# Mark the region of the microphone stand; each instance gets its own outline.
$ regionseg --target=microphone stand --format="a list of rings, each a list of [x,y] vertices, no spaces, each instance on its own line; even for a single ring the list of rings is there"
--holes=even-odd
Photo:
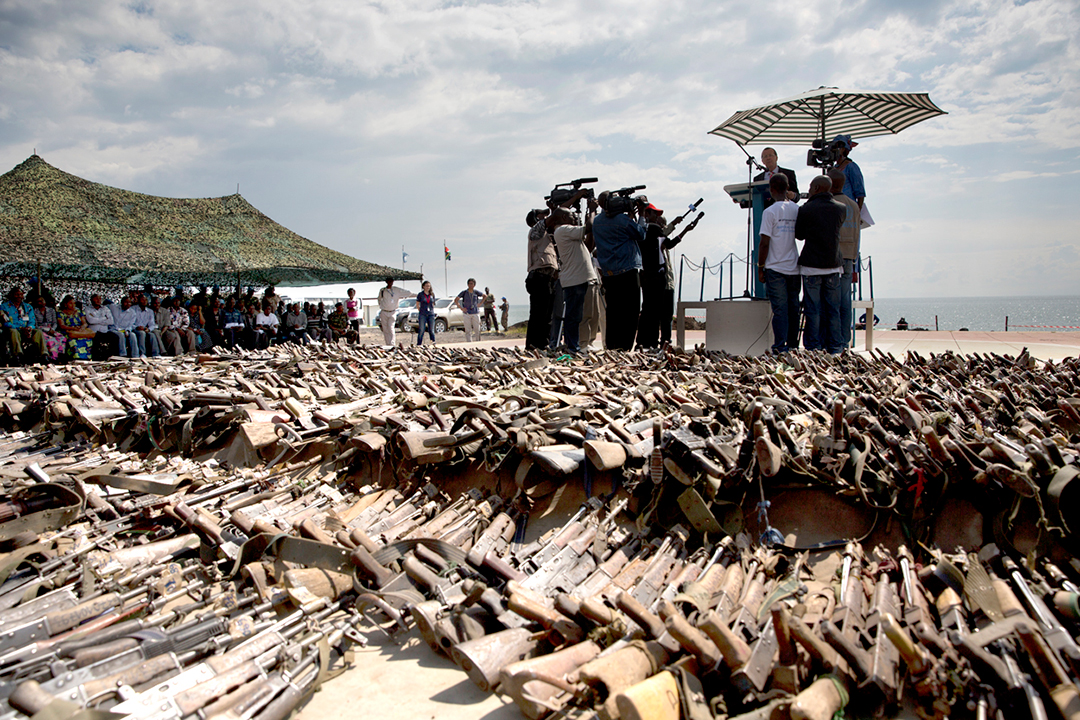
[[[757,163],[756,159],[748,152],[742,144],[737,143],[738,148],[747,156],[746,163],[748,170],[748,189],[750,192],[750,201],[748,207],[747,234],[747,249],[746,272],[744,292],[744,297],[751,297],[750,289],[751,276],[753,261],[752,257],[753,241],[753,192],[751,187],[753,180],[753,173],[755,168],[764,172],[764,167]]]

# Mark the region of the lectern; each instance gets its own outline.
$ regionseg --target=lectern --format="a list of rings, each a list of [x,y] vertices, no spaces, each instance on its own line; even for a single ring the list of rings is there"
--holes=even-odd
[[[748,245],[748,253],[750,280],[749,284],[750,296],[756,299],[766,299],[766,292],[764,284],[758,280],[756,270],[758,266],[758,257],[760,241],[760,226],[766,199],[770,196],[769,189],[769,182],[764,180],[754,182],[734,184],[725,186],[724,190],[743,208],[750,210],[750,219],[747,224],[752,228]]]

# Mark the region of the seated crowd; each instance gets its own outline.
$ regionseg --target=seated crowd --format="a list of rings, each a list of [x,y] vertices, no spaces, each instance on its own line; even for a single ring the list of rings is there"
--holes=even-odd
[[[133,357],[171,355],[206,351],[213,347],[260,349],[276,343],[356,339],[356,331],[351,327],[342,302],[331,312],[326,312],[323,303],[284,303],[269,286],[260,298],[250,286],[245,296],[222,296],[215,285],[211,294],[204,285],[191,297],[185,296],[183,287],[177,286],[171,295],[164,296],[147,287],[142,291],[132,290],[113,303],[94,292],[85,304],[68,294],[57,303],[50,292],[33,285],[27,294],[18,285],[9,291],[0,305],[0,356],[5,364],[22,361],[57,362],[73,359],[104,359],[115,356]]]

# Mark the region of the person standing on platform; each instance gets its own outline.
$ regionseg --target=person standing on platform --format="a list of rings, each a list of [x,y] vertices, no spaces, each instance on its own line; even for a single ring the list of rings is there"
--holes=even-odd
[[[480,309],[482,305],[484,294],[475,290],[476,280],[470,277],[467,282],[467,289],[455,296],[454,305],[463,311],[465,342],[480,341]]]
[[[843,270],[840,281],[840,300],[841,336],[844,347],[851,347],[851,337],[853,321],[852,304],[852,288],[858,277],[858,260],[860,252],[861,226],[861,213],[858,204],[842,192],[847,179],[843,172],[834,168],[827,173],[832,183],[831,191],[835,200],[844,205],[846,210],[840,233],[840,249],[843,260]]]
[[[580,329],[585,301],[590,283],[595,283],[597,279],[588,245],[593,215],[598,206],[593,198],[588,198],[588,211],[583,226],[573,225],[574,217],[566,208],[557,208],[553,211],[555,227],[554,237],[561,263],[560,278],[565,306],[563,322],[563,335],[568,353],[576,354],[581,351]]]
[[[378,305],[380,309],[379,320],[384,338],[384,344],[390,346],[395,345],[396,333],[395,325],[397,308],[400,299],[408,297],[408,292],[403,289],[393,287],[394,279],[390,277],[385,277],[386,286],[379,291],[378,298]]]
[[[605,347],[610,350],[631,350],[634,344],[641,305],[640,281],[639,274],[642,268],[640,244],[645,238],[644,228],[625,211],[612,212],[608,207],[612,194],[606,191],[599,194],[598,203],[605,210],[595,217],[593,223],[593,235],[607,307]]]
[[[548,222],[549,210],[531,210],[527,215],[526,221],[530,228],[528,237],[527,274],[525,285],[530,299],[529,316],[526,338],[526,349],[543,350],[548,346],[552,308],[554,284],[558,275],[558,261],[552,236],[549,231]]]
[[[843,265],[839,247],[840,230],[845,214],[845,207],[833,198],[831,192],[832,183],[827,176],[816,176],[811,183],[807,202],[799,208],[794,230],[795,238],[806,241],[798,259],[803,281],[805,312],[804,347],[809,350],[824,349],[834,355],[843,351],[840,323],[840,276]]]
[[[754,181],[768,181],[777,174],[783,174],[788,179],[788,189],[784,198],[795,202],[799,201],[799,192],[795,172],[790,169],[778,167],[778,155],[772,147],[766,147],[762,152],[761,157],[766,169],[754,177]],[[771,196],[764,200],[764,209],[770,207],[774,201]]]
[[[860,167],[854,162],[849,159],[850,151],[859,144],[852,140],[850,135],[837,135],[832,142],[832,147],[840,154],[840,159],[834,167],[845,175],[845,184],[843,188],[843,193],[856,202],[861,211],[865,202],[866,192],[863,177]]]
[[[798,347],[800,308],[800,288],[802,281],[799,266],[799,253],[795,240],[795,225],[800,208],[788,198],[788,179],[785,175],[777,173],[769,181],[770,193],[773,203],[763,212],[761,224],[757,274],[759,281],[765,284],[772,312],[773,353],[782,353]]]

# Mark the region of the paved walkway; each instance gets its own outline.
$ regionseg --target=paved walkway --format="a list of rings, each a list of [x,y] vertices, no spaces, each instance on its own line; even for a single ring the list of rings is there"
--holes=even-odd
[[[913,331],[874,331],[874,348],[899,357],[910,349],[922,354],[944,352],[948,350],[965,354],[977,353],[991,353],[1017,355],[1026,347],[1033,357],[1046,360],[1057,360],[1080,355],[1080,333],[1036,331],[1027,332]],[[864,349],[864,333],[859,330],[856,334],[856,349]]]
[[[963,354],[980,353],[992,353],[1017,356],[1025,347],[1033,357],[1046,360],[1058,360],[1068,357],[1080,357],[1080,332],[1052,332],[1042,331],[1024,332],[914,331],[878,330],[873,333],[874,348],[901,358],[909,349],[921,354],[940,353],[949,350]],[[493,336],[484,334],[479,342],[469,344],[476,347],[524,347],[524,336]],[[686,344],[691,347],[705,342],[705,331],[686,331]],[[855,351],[865,351],[865,332],[857,330]]]

